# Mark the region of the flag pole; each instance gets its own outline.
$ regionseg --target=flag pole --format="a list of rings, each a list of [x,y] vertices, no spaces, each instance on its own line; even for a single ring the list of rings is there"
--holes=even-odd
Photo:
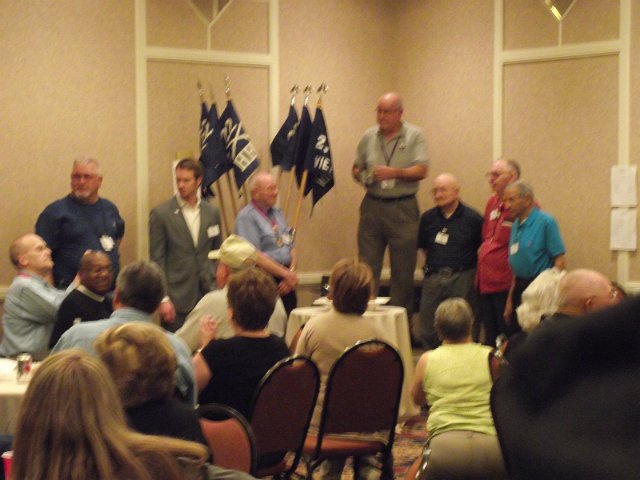
[[[223,194],[222,185],[219,179],[214,182],[210,188],[213,187],[214,193],[217,192],[218,197],[218,201],[222,217],[223,225],[224,230],[229,234],[229,226],[225,208]],[[198,79],[197,86],[199,91],[199,95],[202,102],[206,104],[204,96],[204,91],[202,83]],[[209,84],[209,94],[211,98],[211,104],[212,106],[216,104],[215,96],[211,84]]]
[[[290,106],[292,107],[295,105],[295,101],[296,97],[299,92],[299,86],[295,83],[290,90],[291,99],[290,100]],[[276,183],[280,189],[280,183],[282,172],[282,167],[280,167],[277,172],[276,177]]]
[[[288,208],[293,188],[293,183],[296,176],[295,174],[297,167],[293,164],[290,174],[287,191],[286,198],[284,206],[284,214],[286,218],[288,212]],[[304,107],[306,107],[308,103],[309,98],[312,92],[312,85],[308,84],[304,90]]]
[[[231,176],[228,170],[226,174],[227,181],[229,189],[232,206],[232,211],[235,218],[238,213],[238,209],[237,205],[236,198],[235,199],[236,194],[231,181]],[[231,95],[230,91],[231,81],[229,77],[226,74],[224,78],[225,82],[225,94],[228,102],[232,101],[231,100]]]
[[[224,208],[223,199],[222,185],[217,181],[214,184],[214,189],[216,190],[218,197],[220,209],[220,212],[222,216],[223,229],[225,234],[223,237],[224,238],[230,234],[229,225],[228,219],[226,213],[226,209]]]
[[[231,235],[231,230],[229,230],[229,220],[227,217],[227,208],[225,205],[224,197],[224,193],[222,189],[222,183],[220,182],[220,178],[213,183],[213,188],[218,194],[218,205],[220,205],[220,213],[222,216],[222,225],[224,229],[224,234],[222,237],[223,239]],[[211,105],[216,105],[216,96],[213,92],[213,86],[209,82],[209,95],[211,98]]]
[[[217,192],[219,205],[222,217],[223,225],[225,231],[227,236],[231,233],[229,229],[229,224],[227,216],[223,194],[222,184],[220,183],[220,179],[217,179],[213,185],[214,190]],[[211,105],[215,105],[216,101],[215,94],[211,83],[208,84]]]
[[[294,219],[293,228],[294,233],[297,229],[297,226],[301,209],[301,206],[304,199],[304,194],[308,177],[308,169],[305,169],[302,177],[301,182],[298,193],[298,200]],[[319,95],[317,103],[316,110],[322,110],[322,99],[323,95],[328,91],[328,87],[324,81],[317,90],[318,95]]]

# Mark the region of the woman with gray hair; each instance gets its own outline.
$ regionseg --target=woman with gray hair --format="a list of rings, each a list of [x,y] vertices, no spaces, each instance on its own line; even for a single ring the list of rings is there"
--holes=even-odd
[[[412,470],[419,471],[419,480],[450,479],[502,479],[507,477],[489,405],[490,391],[493,383],[489,360],[492,351],[490,347],[474,343],[471,335],[473,315],[469,305],[463,298],[451,298],[441,303],[435,313],[435,329],[442,342],[441,346],[422,355],[417,365],[412,387],[412,397],[417,405],[429,405],[430,409],[427,423],[428,439],[424,453],[414,463]]]

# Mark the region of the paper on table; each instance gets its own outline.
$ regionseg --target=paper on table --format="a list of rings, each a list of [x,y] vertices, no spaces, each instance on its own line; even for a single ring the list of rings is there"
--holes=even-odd
[[[370,304],[381,305],[386,305],[390,301],[390,297],[377,297],[374,299],[369,301]],[[321,306],[332,305],[332,301],[325,297],[321,297],[313,301],[313,305],[317,306]]]
[[[611,207],[637,206],[636,178],[637,166],[616,166],[611,167]]]
[[[610,241],[610,250],[635,251],[637,247],[637,229],[636,225],[637,209],[621,208],[615,208],[611,210]]]

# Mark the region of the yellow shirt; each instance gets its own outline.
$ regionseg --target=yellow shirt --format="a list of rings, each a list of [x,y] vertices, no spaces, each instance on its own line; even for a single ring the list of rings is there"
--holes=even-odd
[[[488,359],[490,347],[473,343],[443,345],[429,353],[423,381],[423,386],[430,409],[427,426],[430,436],[450,430],[468,430],[492,435],[496,435],[489,403],[492,382]]]

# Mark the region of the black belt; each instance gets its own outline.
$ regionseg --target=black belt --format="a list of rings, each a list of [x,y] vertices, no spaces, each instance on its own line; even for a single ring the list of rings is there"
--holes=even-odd
[[[391,202],[400,201],[413,198],[415,197],[415,194],[406,195],[398,197],[378,197],[367,192],[366,196],[371,199],[378,201],[385,202]]]
[[[428,277],[433,275],[452,276],[453,274],[468,270],[474,268],[473,266],[460,266],[456,267],[425,267],[425,276]]]

